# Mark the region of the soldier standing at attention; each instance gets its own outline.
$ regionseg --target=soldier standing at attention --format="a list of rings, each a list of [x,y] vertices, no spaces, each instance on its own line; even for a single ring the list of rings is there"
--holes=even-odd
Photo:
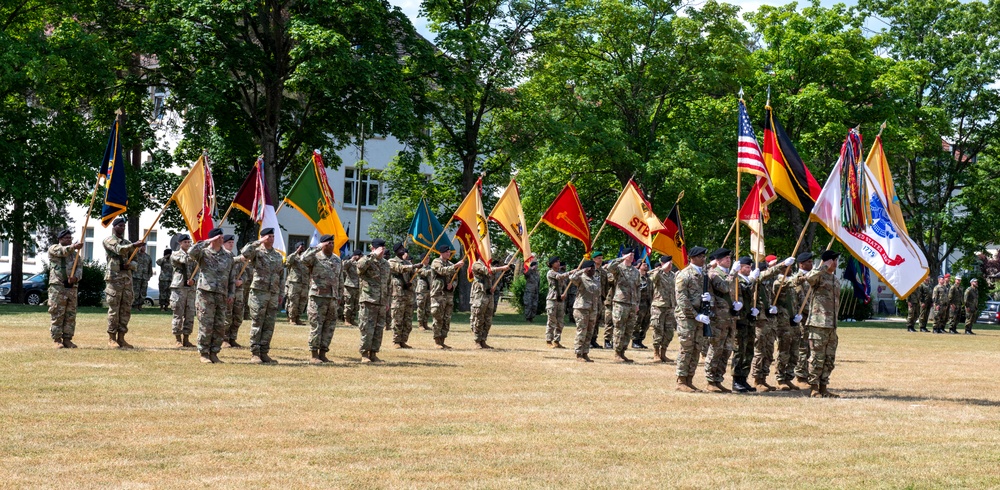
[[[922,282],[906,299],[907,305],[907,322],[906,324],[907,332],[917,332],[916,325],[919,316],[921,312],[921,306],[925,300],[924,295],[926,291],[926,282]]]
[[[237,343],[238,331],[244,319],[244,314],[246,303],[246,292],[249,288],[251,271],[249,267],[244,268],[245,259],[234,251],[235,241],[235,235],[225,235],[223,239],[223,246],[233,257],[233,267],[236,274],[242,273],[235,281],[235,294],[233,302],[228,308],[226,323],[227,327],[223,342],[223,346],[230,348],[241,348],[242,346]]]
[[[415,273],[415,284],[416,302],[415,306],[418,324],[422,330],[430,330],[429,321],[431,317],[430,312],[430,291],[431,271],[429,267],[425,267]],[[429,263],[429,256],[430,252],[428,250],[421,259],[421,263],[425,265]]]
[[[706,379],[708,386],[708,391],[718,393],[728,393],[732,391],[722,385],[730,355],[734,349],[736,330],[736,324],[732,312],[738,313],[742,308],[743,304],[739,300],[738,291],[733,291],[735,274],[731,274],[730,269],[732,265],[731,251],[724,248],[719,248],[710,256],[716,265],[708,271],[709,287],[715,318],[711,325],[712,329],[712,336],[709,342],[709,347],[705,362]]]
[[[760,271],[753,266],[753,259],[748,256],[740,257],[737,268],[740,296],[739,301],[746,305],[754,305],[749,308],[745,306],[736,314],[736,325],[735,348],[732,359],[733,379],[733,391],[740,393],[757,391],[747,381],[751,368],[754,351],[754,324],[760,312],[753,302],[753,285],[760,275]]]
[[[546,344],[551,347],[557,349],[565,348],[560,344],[565,311],[564,306],[564,293],[570,273],[560,272],[561,263],[558,257],[549,257],[548,263],[549,269],[546,275],[548,287],[546,311],[547,315],[546,336]]]
[[[773,391],[777,388],[767,384],[766,380],[769,375],[771,365],[773,361],[775,340],[775,319],[778,308],[772,305],[773,285],[775,277],[781,272],[781,268],[777,267],[777,260],[773,259],[769,261],[762,261],[758,264],[759,276],[757,287],[757,302],[755,306],[759,311],[755,324],[754,341],[754,355],[751,365],[751,373],[754,379],[754,387],[756,391]],[[764,316],[759,315],[764,312]]]
[[[191,246],[191,240],[188,234],[181,234],[178,238],[179,250],[171,255],[171,261],[174,272],[171,288],[171,304],[173,312],[172,323],[172,332],[175,336],[177,348],[196,347],[188,339],[193,330],[195,314],[195,279],[193,275],[195,268],[195,263],[189,257],[188,251]]]
[[[574,317],[577,327],[577,331],[574,346],[577,362],[593,362],[589,357],[589,351],[599,312],[604,307],[601,303],[599,279],[595,272],[596,263],[592,260],[585,260],[581,265],[580,269],[571,273],[570,281],[577,286],[577,295],[574,302]]]
[[[827,388],[830,375],[835,366],[835,357],[838,344],[837,325],[837,315],[839,304],[840,289],[839,282],[835,274],[840,253],[827,249],[821,256],[822,264],[807,274],[806,279],[812,288],[813,293],[811,299],[807,324],[809,331],[810,353],[810,363],[809,380],[811,397],[838,398],[836,394],[829,392]]]
[[[801,317],[797,312],[796,293],[791,276],[782,275],[778,276],[772,285],[775,296],[772,304],[778,308],[775,325],[775,334],[778,342],[777,349],[776,378],[780,391],[795,391],[802,389],[792,382],[798,354],[799,324]],[[782,270],[787,268],[796,260],[789,256],[782,265]]]
[[[607,296],[611,286],[608,280],[608,273],[603,267],[603,253],[600,251],[594,251],[590,253],[595,265],[595,277],[600,288],[598,302],[600,303],[593,307],[597,310],[595,324],[591,338],[589,340],[590,348],[599,349],[603,349],[603,345],[597,342],[597,338],[601,328],[604,324],[606,316],[610,317],[610,311],[605,310],[604,300]]]
[[[711,302],[711,294],[705,290],[705,278],[703,270],[707,248],[696,246],[689,251],[689,265],[677,274],[675,279],[677,331],[680,347],[676,363],[677,367],[677,391],[688,392],[699,392],[692,382],[705,341],[703,325],[710,325],[710,318],[703,311],[703,303]]]
[[[495,309],[493,298],[493,285],[498,275],[509,269],[510,265],[495,266],[490,270],[481,259],[475,262],[472,267],[474,278],[471,288],[471,298],[470,302],[471,310],[470,321],[475,343],[479,349],[493,349],[486,342],[491,328]]]
[[[433,333],[435,342],[439,349],[452,349],[444,343],[449,332],[454,303],[454,280],[456,273],[464,263],[464,259],[454,264],[450,262],[453,253],[449,244],[438,245],[439,256],[432,261],[431,266],[432,275],[431,288],[431,312],[433,320]]]
[[[975,335],[971,328],[976,322],[978,314],[978,280],[974,277],[970,282],[970,286],[964,291],[964,300],[966,320],[965,321],[965,335]]]
[[[309,278],[307,276],[305,271],[300,262],[301,257],[305,251],[305,244],[301,242],[296,244],[296,250],[287,256],[285,261],[286,277],[286,308],[288,320],[290,324],[299,325],[303,324],[300,317],[308,301]]]
[[[77,308],[78,283],[82,279],[83,265],[78,263],[75,272],[70,276],[73,268],[73,264],[78,262],[78,251],[83,247],[82,243],[71,244],[72,240],[72,231],[64,230],[57,235],[58,243],[50,246],[48,250],[49,270],[49,278],[48,299],[51,322],[50,333],[55,349],[78,348],[72,341],[75,331]]]
[[[651,324],[651,313],[652,291],[648,278],[649,266],[645,261],[640,261],[638,267],[639,273],[639,308],[637,318],[636,326],[631,337],[633,349],[649,349],[643,344]]]
[[[311,363],[316,364],[332,362],[326,356],[334,334],[337,317],[338,301],[342,262],[334,249],[334,236],[329,234],[319,237],[319,247],[308,250],[301,257],[301,263],[309,281],[307,314],[310,324],[309,347],[311,351]]]
[[[603,341],[604,339],[604,349],[610,350],[614,348],[613,342],[614,336],[614,325],[613,316],[615,288],[614,282],[615,278],[609,271],[606,264],[601,266],[602,276],[602,294],[604,302],[603,324],[604,328]],[[598,328],[601,328],[599,323]]]
[[[109,308],[108,321],[109,346],[126,349],[134,348],[125,339],[131,314],[131,305],[133,300],[132,273],[135,267],[129,260],[132,253],[136,248],[145,245],[141,241],[133,243],[124,238],[126,219],[120,216],[113,220],[112,226],[113,234],[103,241],[108,264],[105,276],[106,283],[105,296]]]
[[[532,323],[534,318],[537,315],[539,287],[539,280],[538,261],[532,258],[528,269],[525,275],[525,289],[523,295],[523,300],[525,320]]]
[[[605,267],[613,279],[615,286],[612,315],[614,326],[614,336],[615,362],[624,363],[633,363],[625,355],[634,328],[637,320],[639,305],[639,272],[633,265],[635,259],[638,255],[638,248],[608,263]]]
[[[133,274],[133,302],[132,307],[140,312],[147,294],[148,286],[148,282],[151,277],[153,272],[152,267],[153,262],[150,256],[146,252],[146,244],[138,248],[138,250],[132,262],[137,266]]]
[[[391,274],[391,297],[390,324],[393,331],[393,342],[396,348],[403,349],[411,348],[407,343],[412,328],[414,309],[414,297],[413,284],[416,276],[420,274],[423,263],[411,264],[406,247],[401,243],[394,247],[395,256],[388,261]]]
[[[343,262],[343,282],[345,290],[345,321],[354,326],[358,326],[358,313],[360,292],[359,291],[360,284],[357,267],[358,262],[362,256],[362,251],[359,249],[353,251],[352,255],[350,260]]]
[[[281,278],[283,267],[281,253],[274,249],[274,228],[263,228],[260,232],[259,239],[244,246],[240,252],[248,263],[246,267],[253,270],[253,279],[248,304],[252,323],[250,336],[251,364],[277,364],[277,361],[269,357],[270,345],[274,330],[281,290]]]
[[[235,298],[238,270],[233,267],[234,262],[232,254],[223,248],[223,230],[218,227],[209,232],[208,239],[200,242],[192,247],[189,252],[189,263],[194,263],[200,270],[197,281],[196,306],[199,324],[198,349],[201,363],[222,363],[218,356],[227,331],[227,313]]]
[[[675,275],[672,269],[672,256],[662,255],[659,260],[660,265],[650,273],[650,287],[652,291],[652,298],[650,312],[650,321],[653,331],[654,362],[665,363],[674,362],[666,357],[666,351],[675,334],[676,322],[674,315],[674,308],[676,304],[675,293]]]
[[[359,301],[358,324],[360,331],[360,342],[359,351],[361,355],[361,362],[382,362],[376,355],[380,349],[384,328],[387,322],[391,299],[389,290],[390,270],[389,264],[383,257],[386,251],[384,239],[374,239],[371,243],[371,253],[357,261],[357,267],[360,284],[360,296]]]
[[[167,311],[170,305],[171,283],[173,275],[173,269],[170,258],[172,250],[168,248],[163,252],[163,257],[157,259],[156,263],[159,268],[158,282],[159,290],[159,305],[161,311]]]
[[[921,287],[922,291],[922,302],[920,306],[920,332],[931,332],[926,328],[929,316],[929,312],[933,309],[933,296],[932,292],[934,287],[933,280],[930,276],[928,276]]]
[[[932,298],[934,306],[934,324],[933,333],[938,334],[945,333],[945,328],[948,322],[949,308],[949,301],[948,297],[949,291],[948,280],[950,276],[946,274],[938,277],[938,285],[933,289]]]
[[[955,276],[954,283],[950,288],[948,292],[949,314],[948,325],[949,329],[949,333],[958,334],[957,330],[958,314],[962,308],[963,292],[961,285],[961,276]]]
[[[805,275],[812,270],[815,256],[812,252],[802,252],[796,258],[798,269],[791,277],[796,293],[797,312],[801,309],[803,318],[798,321],[798,331],[797,354],[795,358],[794,373],[795,379],[808,386],[808,366],[809,352],[808,331],[805,325],[809,310],[802,308],[810,289],[808,284],[805,280]]]

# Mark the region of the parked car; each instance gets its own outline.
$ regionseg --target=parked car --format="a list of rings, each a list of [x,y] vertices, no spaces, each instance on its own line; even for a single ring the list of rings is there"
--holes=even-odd
[[[47,273],[42,273],[30,277],[23,282],[23,287],[25,302],[30,305],[41,305],[46,301],[47,297],[46,285]],[[9,303],[14,299],[10,296],[10,291],[11,287],[10,283],[0,284],[0,297],[4,302]]]
[[[1000,324],[1000,301],[987,301],[984,308],[979,315],[976,323],[985,324]]]
[[[143,303],[144,307],[151,307],[156,305],[159,298],[159,292],[157,288],[147,286],[147,293],[144,299]]]
[[[11,272],[0,273],[0,285],[11,282]],[[30,273],[22,273],[22,281],[26,281],[36,274]]]

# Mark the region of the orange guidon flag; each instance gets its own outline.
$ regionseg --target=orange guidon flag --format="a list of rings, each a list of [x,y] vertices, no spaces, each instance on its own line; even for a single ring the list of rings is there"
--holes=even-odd
[[[461,242],[469,262],[468,272],[470,281],[472,280],[472,265],[477,259],[481,259],[485,264],[487,269],[491,269],[491,244],[488,232],[487,220],[482,203],[481,194],[482,179],[480,178],[454,213],[453,217],[460,224],[456,234],[456,239]]]
[[[205,216],[206,206],[206,174],[205,157],[201,156],[187,174],[175,192],[173,198],[179,208],[186,225],[192,236],[197,236],[196,240],[202,240],[206,238],[209,230],[203,230],[203,223],[207,217],[209,227],[212,223],[211,216]]]
[[[687,253],[678,204],[676,202],[663,223],[665,229],[654,234],[653,244],[652,249],[662,254],[670,256],[674,265],[679,269],[685,268],[688,263]]]
[[[666,230],[662,222],[652,211],[649,203],[634,181],[630,180],[623,190],[618,200],[606,219],[606,223],[618,228],[638,242],[650,249],[653,245],[653,234]]]
[[[576,190],[572,183],[567,183],[543,215],[541,221],[560,232],[583,242],[585,246],[585,251],[589,254],[592,250],[591,236],[588,219],[584,211]]]
[[[513,178],[497,202],[488,219],[498,224],[511,239],[521,252],[525,260],[525,267],[529,264],[532,257],[527,229],[517,183]]]

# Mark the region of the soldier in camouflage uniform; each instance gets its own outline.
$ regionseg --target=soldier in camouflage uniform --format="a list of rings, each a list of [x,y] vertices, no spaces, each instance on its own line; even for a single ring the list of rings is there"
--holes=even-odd
[[[387,323],[391,300],[389,287],[390,275],[390,268],[388,262],[383,257],[386,251],[384,239],[376,239],[371,242],[372,251],[368,255],[357,261],[357,269],[360,282],[360,296],[359,301],[358,324],[360,331],[360,343],[359,350],[362,362],[381,362],[377,355],[380,349],[384,328]]]
[[[416,277],[420,273],[423,263],[411,264],[406,247],[401,243],[394,247],[395,257],[388,260],[391,276],[391,282],[390,286],[391,292],[390,325],[393,331],[393,342],[396,348],[405,349],[411,348],[407,343],[412,327],[415,302],[413,287]]]
[[[837,315],[839,304],[840,289],[839,282],[835,276],[839,253],[827,249],[821,256],[822,264],[807,274],[806,278],[812,289],[807,327],[809,328],[810,358],[809,385],[811,397],[837,398],[838,396],[828,391],[829,377],[835,366],[835,357],[838,344],[837,325]]]
[[[674,362],[666,356],[666,351],[675,334],[676,322],[674,315],[674,309],[676,305],[675,290],[675,275],[673,271],[672,257],[664,255],[660,257],[660,266],[654,269],[650,274],[649,280],[652,291],[652,297],[650,309],[650,321],[653,331],[654,362],[663,363]]]
[[[356,326],[358,325],[358,315],[360,292],[359,290],[360,284],[357,267],[358,262],[362,256],[361,250],[354,250],[352,254],[351,259],[343,262],[343,275],[342,279],[345,291],[344,295],[345,311],[345,321],[350,324]]]
[[[605,308],[604,301],[608,294],[608,290],[611,289],[609,284],[607,271],[603,269],[603,253],[600,251],[592,251],[591,257],[595,265],[595,278],[600,288],[599,295],[599,304],[594,308],[597,310],[595,324],[591,338],[589,340],[590,348],[597,349],[603,349],[603,344],[598,343],[597,339],[605,320]],[[606,314],[610,316],[610,312]]]
[[[444,343],[450,329],[450,325],[454,304],[454,288],[456,273],[464,263],[464,259],[454,264],[449,263],[453,252],[449,244],[438,245],[439,256],[431,262],[432,277],[431,286],[431,312],[433,319],[433,334],[436,345],[441,349],[452,349]]]
[[[430,311],[430,284],[432,272],[429,267],[426,267],[416,272],[414,281],[415,285],[416,301],[415,307],[417,316],[418,325],[423,330],[430,330],[429,322],[431,318]],[[429,263],[429,259],[430,252],[426,252],[422,258],[421,263],[425,264]]]
[[[751,307],[745,306],[735,314],[736,325],[735,348],[732,359],[733,381],[733,391],[740,393],[757,391],[748,383],[747,379],[750,374],[754,350],[754,325],[760,312],[753,301],[753,285],[759,277],[760,271],[754,266],[753,259],[747,255],[739,259],[737,267],[737,275],[740,294],[739,301]]]
[[[301,264],[309,281],[307,313],[310,324],[309,346],[312,357],[310,363],[317,364],[331,362],[326,355],[333,337],[337,318],[338,298],[340,291],[340,279],[342,271],[342,262],[335,250],[334,236],[327,234],[319,238],[319,246],[309,250],[301,256]]]
[[[614,326],[614,336],[615,362],[624,363],[633,363],[625,355],[633,331],[637,321],[639,305],[639,272],[634,266],[634,262],[639,253],[637,249],[608,263],[604,267],[613,279],[615,286],[612,315]]]
[[[920,316],[919,320],[920,324],[920,332],[931,332],[927,329],[927,325],[930,311],[933,309],[933,297],[932,292],[934,287],[933,280],[929,275],[925,280],[922,286],[924,290],[922,302],[920,306]]]
[[[711,293],[707,292],[703,268],[705,264],[707,248],[696,246],[689,251],[689,265],[678,273],[675,278],[675,292],[676,298],[675,315],[677,322],[677,333],[680,346],[676,363],[677,369],[676,390],[684,392],[700,392],[691,382],[697,369],[698,361],[706,340],[704,336],[704,325],[709,325],[711,320],[703,311],[703,303],[711,302]]]
[[[152,266],[153,262],[150,256],[146,252],[146,245],[140,247],[133,260],[136,267],[133,273],[133,309],[141,311],[147,294],[148,286],[148,282],[152,277],[153,271]]]
[[[974,335],[972,328],[976,321],[978,316],[978,280],[974,278],[970,280],[970,286],[964,291],[964,300],[966,320],[965,321],[965,335]]]
[[[957,334],[958,313],[962,309],[963,293],[961,286],[961,276],[955,276],[953,285],[949,289],[948,293],[949,313],[948,325],[949,333]]]
[[[170,259],[172,252],[168,247],[164,252],[162,257],[157,259],[156,263],[159,269],[158,279],[159,295],[159,305],[161,311],[168,311],[170,304],[170,287],[173,275],[173,268]]]
[[[573,312],[573,305],[576,295],[576,287],[570,282],[568,276],[565,282],[564,308],[563,323],[564,327],[568,323],[576,323],[572,316]],[[566,273],[567,271],[565,264],[560,264],[559,273]]]
[[[172,332],[175,337],[177,348],[194,347],[196,346],[188,341],[193,329],[196,312],[196,291],[194,287],[196,278],[194,276],[196,265],[189,257],[188,251],[191,246],[191,240],[188,234],[181,234],[178,239],[179,249],[171,255],[171,262],[174,272],[171,288],[171,306],[173,311],[172,324]]]
[[[539,290],[539,273],[537,260],[532,258],[528,270],[525,274],[525,289],[523,295],[524,313],[526,321],[531,322],[537,314]]]
[[[300,317],[308,302],[309,294],[309,279],[300,261],[302,256],[305,252],[305,244],[301,242],[296,245],[296,250],[292,253],[287,255],[285,262],[286,278],[285,300],[288,322],[295,325],[303,325]]]
[[[222,363],[218,356],[228,329],[227,313],[235,298],[237,277],[240,271],[233,268],[234,262],[232,254],[223,247],[223,230],[218,227],[209,232],[208,239],[195,244],[189,251],[189,263],[194,263],[200,271],[197,281],[196,306],[199,324],[198,349],[201,363]]]
[[[908,332],[917,332],[916,325],[921,312],[921,306],[925,300],[925,294],[929,294],[929,292],[926,281],[924,281],[906,298],[907,306],[907,321],[906,326]]]
[[[614,275],[609,272],[605,264],[599,269],[603,272],[602,279],[602,292],[604,303],[603,323],[604,329],[603,337],[604,343],[604,349],[613,349],[614,330],[613,311],[615,302],[614,301],[615,290]]]
[[[773,290],[774,281],[781,271],[775,259],[770,262],[762,261],[757,265],[760,275],[756,285],[757,302],[755,306],[760,312],[755,322],[754,343],[754,354],[751,366],[751,374],[754,379],[753,387],[758,391],[775,391],[775,387],[766,383],[774,357],[774,348],[776,339],[775,326],[778,308],[772,304]]]
[[[577,361],[584,362],[593,362],[589,357],[589,351],[599,312],[604,308],[601,303],[599,278],[596,273],[596,263],[592,260],[585,260],[581,265],[580,269],[571,273],[570,282],[577,286],[578,294],[574,301],[574,317],[577,327],[577,331],[574,346]]]
[[[808,385],[808,366],[809,352],[808,331],[806,324],[808,309],[803,309],[802,305],[809,294],[810,288],[805,279],[805,275],[812,270],[815,256],[812,252],[804,252],[797,255],[798,270],[793,274],[791,279],[796,291],[796,303],[802,312],[803,317],[798,323],[799,336],[797,357],[794,372],[795,379],[804,384]]]
[[[494,266],[488,269],[482,260],[477,260],[472,267],[474,278],[471,288],[470,303],[471,309],[470,322],[474,337],[474,341],[479,349],[493,349],[486,342],[492,325],[495,308],[493,298],[493,286],[500,274],[509,269],[510,265]]]
[[[772,285],[775,296],[772,304],[778,307],[778,312],[775,318],[775,334],[777,342],[776,380],[781,391],[796,391],[802,389],[792,382],[798,354],[798,343],[800,335],[799,322],[801,318],[798,313],[798,306],[796,302],[796,292],[791,277],[783,274],[777,277]],[[788,267],[788,259],[783,266]]]
[[[281,277],[283,269],[283,258],[280,252],[274,249],[274,228],[265,228],[260,231],[260,239],[244,246],[241,251],[242,256],[249,262],[247,267],[253,269],[253,279],[248,304],[252,323],[250,337],[251,363],[258,364],[277,364],[277,361],[269,357],[270,344],[273,335],[278,308],[279,297],[281,293]]]
[[[237,276],[235,283],[235,293],[233,303],[228,307],[226,322],[227,327],[222,346],[229,348],[243,348],[237,341],[238,331],[243,322],[246,303],[246,294],[249,289],[251,278],[251,271],[249,267],[244,267],[245,259],[235,251],[235,235],[225,235],[223,239],[223,247],[234,257],[233,267]]]
[[[652,289],[649,283],[649,267],[645,261],[640,261],[638,269],[640,273],[639,278],[639,305],[636,326],[631,337],[633,349],[649,349],[643,344],[651,324],[651,313]]]
[[[549,257],[548,263],[549,269],[546,275],[548,288],[546,309],[547,315],[547,321],[545,337],[547,346],[559,349],[565,348],[560,344],[565,311],[564,306],[564,295],[569,277],[569,273],[560,272],[561,263],[558,257]]]
[[[134,348],[125,339],[131,314],[131,307],[133,299],[132,274],[134,267],[130,260],[131,255],[135,249],[144,245],[141,241],[133,243],[124,238],[126,220],[120,216],[113,220],[113,234],[103,241],[108,264],[105,276],[106,283],[105,296],[109,308],[108,321],[109,346],[126,349]]]
[[[737,313],[743,308],[738,296],[733,293],[736,275],[731,273],[732,259],[730,250],[721,247],[710,255],[714,265],[708,270],[709,288],[715,318],[711,322],[712,336],[708,341],[709,346],[705,362],[705,369],[708,391],[718,393],[728,393],[732,391],[722,385],[730,356],[735,347],[736,323],[732,311]]]
[[[58,243],[49,247],[48,252],[49,287],[48,292],[49,311],[51,319],[50,334],[55,348],[78,348],[72,341],[75,331],[77,308],[78,282],[82,279],[83,267],[79,262],[78,251],[83,247],[82,243],[71,244],[72,240],[72,231],[64,230],[57,235]],[[73,264],[78,264],[74,273]]]
[[[932,296],[934,307],[934,325],[933,332],[937,334],[945,333],[945,328],[948,322],[949,308],[949,287],[948,283],[949,275],[939,276],[938,284],[933,290]]]

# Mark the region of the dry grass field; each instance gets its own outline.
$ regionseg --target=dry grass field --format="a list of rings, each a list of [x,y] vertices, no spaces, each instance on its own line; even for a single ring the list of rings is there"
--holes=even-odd
[[[51,350],[45,310],[0,305],[0,487],[113,488],[662,488],[998,488],[1000,478],[1000,331],[980,329],[977,336],[906,334],[898,324],[841,328],[837,367],[830,386],[843,399],[811,399],[800,393],[738,395],[675,393],[673,367],[649,364],[650,351],[629,351],[636,365],[613,365],[609,351],[594,351],[595,364],[576,363],[572,351],[546,349],[543,324],[526,325],[513,315],[499,315],[490,340],[497,351],[474,351],[466,314],[456,316],[450,341],[454,351],[435,351],[430,332],[414,331],[411,351],[382,350],[383,365],[361,365],[357,359],[358,330],[340,327],[334,336],[331,366],[308,366],[307,327],[279,324],[271,353],[280,366],[249,366],[249,350],[223,350],[224,365],[202,365],[194,351],[173,349],[168,315],[149,311],[133,316],[129,341],[141,348],[124,352],[105,347],[104,314],[94,308],[80,314],[76,350]],[[247,322],[238,340],[247,341]],[[676,357],[676,341],[667,354]]]

